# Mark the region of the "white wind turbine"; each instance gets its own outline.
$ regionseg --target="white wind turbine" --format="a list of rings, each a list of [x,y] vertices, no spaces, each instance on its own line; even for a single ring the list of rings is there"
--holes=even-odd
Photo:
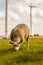
[[[8,11],[7,13],[8,9],[7,11],[8,5],[8,0],[5,0],[5,38],[7,38],[7,19],[8,15],[7,17]]]
[[[32,4],[31,0],[30,1],[30,5],[27,7],[30,7],[30,35],[32,35],[32,8],[39,8],[43,9],[43,8],[40,8],[42,7],[32,5]]]

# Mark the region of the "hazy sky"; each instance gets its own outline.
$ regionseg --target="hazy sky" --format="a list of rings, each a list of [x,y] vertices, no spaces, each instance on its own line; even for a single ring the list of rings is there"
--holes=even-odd
[[[30,4],[30,0],[8,0],[8,35],[9,35],[12,28],[16,26],[16,25],[20,23],[24,23],[28,25],[30,28],[30,8],[28,7]],[[37,7],[38,8],[33,8],[32,11],[32,34],[37,33],[41,34],[42,36],[43,34],[43,0],[31,0],[32,5]],[[1,30],[0,35],[5,35],[5,0],[0,0],[0,32]]]

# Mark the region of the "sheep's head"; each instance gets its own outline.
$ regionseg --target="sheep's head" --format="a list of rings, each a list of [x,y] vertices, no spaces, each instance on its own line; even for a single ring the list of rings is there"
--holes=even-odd
[[[15,50],[19,50],[20,44],[20,37],[16,37],[18,38],[14,38],[14,40],[10,42],[13,46],[13,47]]]

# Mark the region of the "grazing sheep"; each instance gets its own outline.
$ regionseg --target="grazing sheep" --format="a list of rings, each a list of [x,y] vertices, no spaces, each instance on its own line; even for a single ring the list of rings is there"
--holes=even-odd
[[[20,43],[25,40],[29,41],[28,40],[30,33],[30,31],[27,25],[23,24],[20,24],[18,25],[14,28],[12,30],[10,35],[10,39],[13,41],[9,42],[12,44],[14,49],[17,50],[19,50],[20,46]]]

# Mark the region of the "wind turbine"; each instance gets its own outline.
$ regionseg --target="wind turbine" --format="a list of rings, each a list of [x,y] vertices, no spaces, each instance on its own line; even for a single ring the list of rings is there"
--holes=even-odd
[[[33,6],[31,2],[29,3],[31,4],[27,7],[30,7],[30,35],[32,35],[32,8],[36,8],[36,6]]]
[[[5,3],[5,38],[7,38],[7,8],[8,0],[6,0]]]
[[[43,9],[43,8],[40,8],[42,7],[32,5],[32,4],[31,0],[30,1],[30,5],[27,7],[30,7],[30,35],[32,35],[32,8],[39,8]]]

